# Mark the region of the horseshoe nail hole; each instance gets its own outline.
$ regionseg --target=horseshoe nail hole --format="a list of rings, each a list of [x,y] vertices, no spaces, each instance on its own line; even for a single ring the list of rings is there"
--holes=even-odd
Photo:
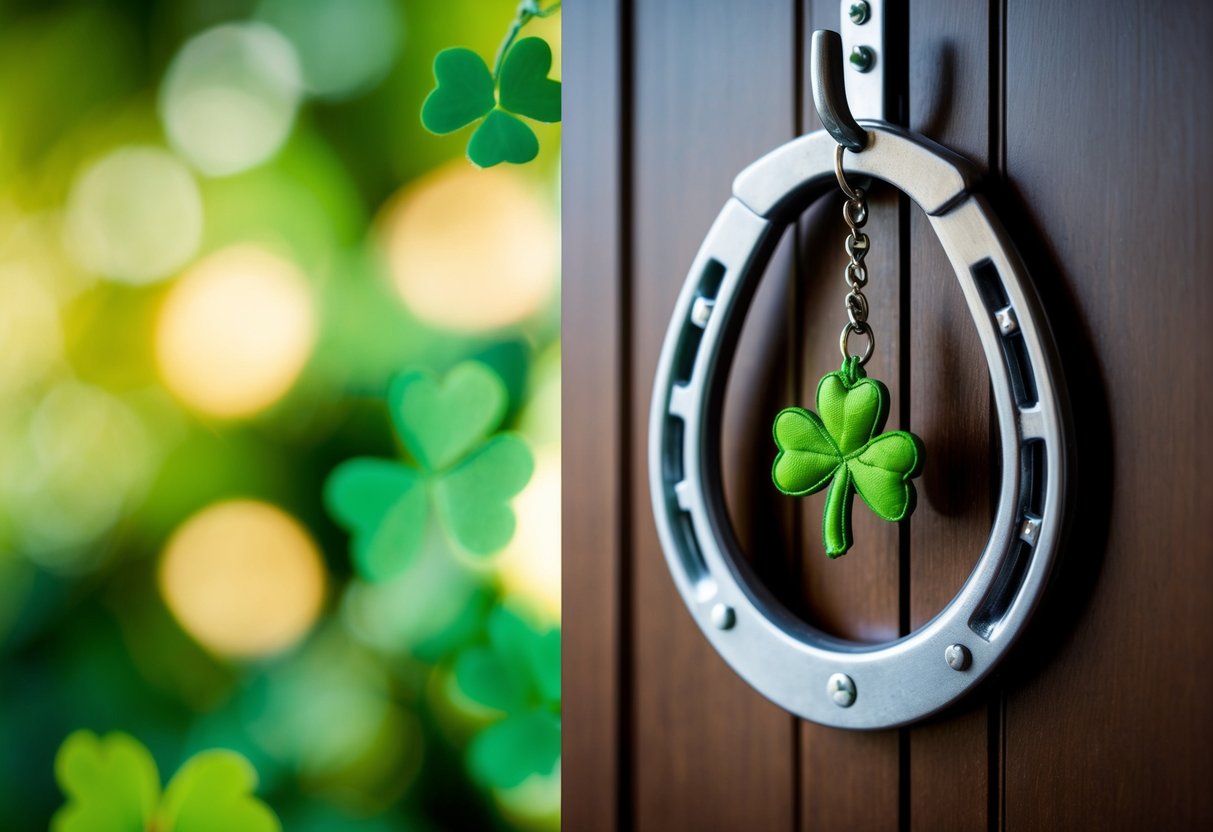
[[[1034,440],[1025,443],[1021,450],[1021,514],[1030,514],[1038,517],[1043,514],[1044,495],[1046,478],[1046,466],[1045,445],[1042,440]]]
[[[1034,406],[1038,400],[1035,382],[1025,340],[1021,333],[1002,337],[1002,345],[1013,392],[1017,403],[1021,408]]]
[[[724,264],[715,259],[709,259],[701,275],[698,288],[699,294],[706,299],[714,300],[718,293],[726,271]]]
[[[684,423],[682,419],[667,415],[664,436],[664,443],[662,452],[663,478],[666,483],[672,485],[684,480],[683,454],[683,441]]]
[[[987,258],[972,266],[971,270],[980,294],[987,309],[994,316],[998,311],[1010,307],[1010,302],[1004,288],[998,271],[992,261]]]
[[[1017,596],[1025,576],[1033,547],[1026,540],[1018,539],[1012,545],[1008,557],[1003,561],[993,585],[970,621],[970,629],[984,640],[989,641],[993,638],[1012,603]]]
[[[1011,304],[996,266],[988,257],[971,267],[973,277],[988,313],[1001,335],[1000,341],[1015,400],[1021,408],[1036,405],[1038,398],[1032,366],[1016,311]]]
[[[681,336],[677,345],[674,361],[674,379],[676,383],[683,384],[689,383],[693,372],[696,357],[703,333],[703,329],[688,320],[683,327]]]

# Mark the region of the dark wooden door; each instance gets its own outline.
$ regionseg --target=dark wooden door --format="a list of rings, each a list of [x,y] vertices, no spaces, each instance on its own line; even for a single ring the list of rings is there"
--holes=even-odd
[[[670,310],[695,251],[741,167],[791,137],[818,127],[806,86],[808,36],[814,28],[839,28],[837,0],[595,0],[564,8],[564,527],[565,601],[564,822],[571,830],[1207,829],[1213,815],[1213,437],[1202,433],[1213,421],[1213,3],[911,0],[889,34],[906,56],[895,66],[902,123],[968,156],[986,172],[984,189],[1025,256],[1054,328],[1074,405],[1077,501],[1060,576],[1033,631],[980,694],[927,724],[897,731],[850,733],[805,723],[776,708],[732,674],[697,631],[667,573],[649,509],[645,453],[650,384]],[[913,521],[901,527],[856,522],[863,549],[830,563],[819,552],[820,497],[795,506],[769,488],[769,422],[781,406],[811,397],[813,380],[836,366],[842,232],[836,203],[814,206],[780,247],[748,319],[725,405],[724,467],[731,518],[763,579],[798,613],[829,632],[863,641],[884,641],[922,625],[957,592],[988,535],[996,461],[984,360],[957,285],[924,217],[896,193],[873,195],[871,317],[882,339],[870,370],[889,384],[894,402],[890,422],[922,435],[930,452]]]

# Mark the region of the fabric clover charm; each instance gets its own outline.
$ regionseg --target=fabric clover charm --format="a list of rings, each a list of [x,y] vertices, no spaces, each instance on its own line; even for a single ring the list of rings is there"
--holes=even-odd
[[[513,433],[492,433],[501,425],[508,403],[508,393],[499,376],[483,364],[468,362],[454,367],[441,382],[428,372],[414,372],[395,379],[389,391],[388,404],[396,431],[416,466],[386,459],[357,458],[340,465],[326,483],[326,502],[332,514],[353,534],[353,562],[362,576],[375,582],[402,573],[424,545],[432,507],[451,541],[472,555],[492,555],[512,538],[517,520],[509,502],[527,484],[533,471],[533,456],[524,441]]]
[[[258,779],[255,770],[243,756],[228,750],[212,750],[199,753],[185,763],[162,792],[158,770],[149,750],[128,734],[117,732],[101,737],[83,729],[67,737],[55,759],[55,776],[69,800],[52,818],[51,832],[188,832],[200,830],[241,830],[245,832],[280,832],[282,826],[274,812],[253,794]]]
[[[856,491],[879,518],[894,522],[902,521],[914,510],[916,495],[911,479],[919,474],[924,454],[922,440],[907,431],[881,432],[888,413],[889,392],[882,383],[866,376],[857,357],[849,357],[839,371],[827,374],[819,383],[816,395],[817,414],[794,406],[781,411],[774,421],[773,432],[778,451],[772,470],[773,483],[782,492],[794,497],[814,493],[828,486],[823,523],[823,539],[827,556],[835,559],[852,548],[851,508]]]
[[[538,153],[539,145],[535,133],[519,116],[547,123],[561,121],[561,83],[548,77],[552,62],[551,48],[542,38],[529,37],[517,41],[505,55],[496,78],[479,54],[462,47],[445,49],[436,56],[433,68],[437,85],[424,101],[421,117],[423,125],[434,134],[446,134],[480,121],[469,141],[467,152],[472,162],[481,167],[490,167],[502,162],[520,164],[533,160]]]

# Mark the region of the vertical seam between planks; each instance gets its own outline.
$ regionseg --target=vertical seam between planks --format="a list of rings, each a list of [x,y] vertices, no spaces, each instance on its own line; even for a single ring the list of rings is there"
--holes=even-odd
[[[634,574],[631,553],[635,551],[631,486],[634,433],[632,423],[633,385],[633,317],[632,313],[633,229],[632,225],[633,181],[634,31],[632,0],[619,0],[617,56],[618,110],[618,193],[616,222],[618,231],[618,296],[616,314],[620,324],[617,344],[618,376],[615,380],[619,431],[619,471],[616,498],[618,528],[616,553],[618,597],[617,663],[618,668],[616,700],[619,704],[616,760],[617,822],[622,830],[636,829],[635,788],[634,689],[635,675],[633,641]]]

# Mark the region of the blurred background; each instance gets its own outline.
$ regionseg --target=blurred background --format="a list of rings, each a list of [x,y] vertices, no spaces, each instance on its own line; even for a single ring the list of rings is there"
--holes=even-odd
[[[258,769],[261,795],[290,830],[548,829],[559,826],[559,760],[535,751],[525,730],[496,733],[498,767],[469,763],[477,736],[511,718],[510,704],[462,688],[453,669],[471,651],[506,650],[494,633],[522,626],[517,642],[555,638],[559,622],[559,125],[536,125],[541,157],[527,166],[477,170],[463,157],[468,131],[436,138],[418,120],[437,50],[467,45],[490,62],[515,13],[515,0],[75,0],[0,0],[0,816],[4,830],[43,829],[63,799],[52,770],[56,749],[73,729],[128,732],[150,748],[165,781],[193,752],[218,747],[238,750]],[[349,538],[324,509],[324,484],[335,467],[352,456],[402,457],[383,402],[390,378],[406,370],[444,371],[471,358],[499,373],[511,396],[505,427],[520,432],[535,456],[535,474],[514,503],[519,525],[506,550],[486,559],[463,554],[436,529],[403,575],[374,585],[352,574]],[[552,44],[559,78],[558,15],[526,26]],[[540,678],[547,705],[559,726],[559,694]]]

